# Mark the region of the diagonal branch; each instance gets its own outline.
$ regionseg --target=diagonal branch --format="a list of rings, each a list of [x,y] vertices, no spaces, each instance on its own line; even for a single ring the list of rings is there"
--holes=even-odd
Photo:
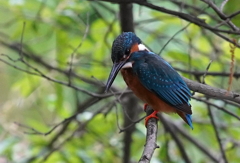
[[[203,153],[213,161],[213,162],[218,163],[219,163],[219,159],[217,158],[216,153],[214,153],[207,147],[202,144],[196,139],[189,135],[182,127],[178,126],[174,123],[173,123],[170,121],[166,119],[164,119],[168,122],[166,123],[170,123],[174,128],[174,132],[175,131],[182,135],[187,140],[193,144]]]
[[[206,0],[200,0],[202,1],[209,5],[217,14],[222,20],[226,21],[226,22],[232,29],[232,30],[237,31],[239,31],[239,28],[236,27],[224,13],[212,2],[214,1]],[[227,21],[225,20],[229,20]]]
[[[168,123],[165,119],[162,114],[158,114],[158,116],[160,120],[164,126],[164,127],[171,135],[179,149],[180,154],[181,152],[182,157],[185,161],[187,163],[191,163],[191,162],[186,152],[186,148],[185,150],[183,143],[180,139],[176,134],[174,129],[173,126]]]
[[[214,120],[212,111],[210,107],[210,105],[207,105],[209,115],[211,122],[213,126],[214,131],[217,139],[218,145],[219,143],[220,150],[222,157],[222,158],[224,161],[224,163],[228,163],[226,155],[223,147],[219,133],[218,129],[217,131],[217,126]]]

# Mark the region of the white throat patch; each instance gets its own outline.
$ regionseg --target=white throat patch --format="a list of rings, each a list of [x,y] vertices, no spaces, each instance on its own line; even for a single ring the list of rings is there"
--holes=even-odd
[[[132,68],[132,62],[126,62],[122,68],[120,69],[128,68]]]
[[[145,45],[141,44],[139,44],[138,47],[139,51],[149,51],[149,50],[148,47],[147,49]]]

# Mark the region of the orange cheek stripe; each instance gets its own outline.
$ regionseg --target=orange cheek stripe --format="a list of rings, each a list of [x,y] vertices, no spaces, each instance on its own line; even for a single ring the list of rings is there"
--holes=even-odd
[[[139,51],[138,44],[134,44],[131,48],[130,54],[134,52]]]

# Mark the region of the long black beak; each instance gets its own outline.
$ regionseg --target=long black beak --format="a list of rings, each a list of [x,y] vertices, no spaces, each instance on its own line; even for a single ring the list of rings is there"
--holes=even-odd
[[[126,62],[126,59],[125,61],[121,61],[117,63],[114,63],[109,76],[108,79],[105,90],[105,92],[107,92],[111,86],[118,73],[123,66]]]

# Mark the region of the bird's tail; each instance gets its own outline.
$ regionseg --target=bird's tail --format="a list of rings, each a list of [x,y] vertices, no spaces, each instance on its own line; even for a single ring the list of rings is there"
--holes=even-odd
[[[185,112],[177,111],[177,114],[188,124],[191,128],[192,130],[193,128],[191,115],[189,114],[183,113]]]

